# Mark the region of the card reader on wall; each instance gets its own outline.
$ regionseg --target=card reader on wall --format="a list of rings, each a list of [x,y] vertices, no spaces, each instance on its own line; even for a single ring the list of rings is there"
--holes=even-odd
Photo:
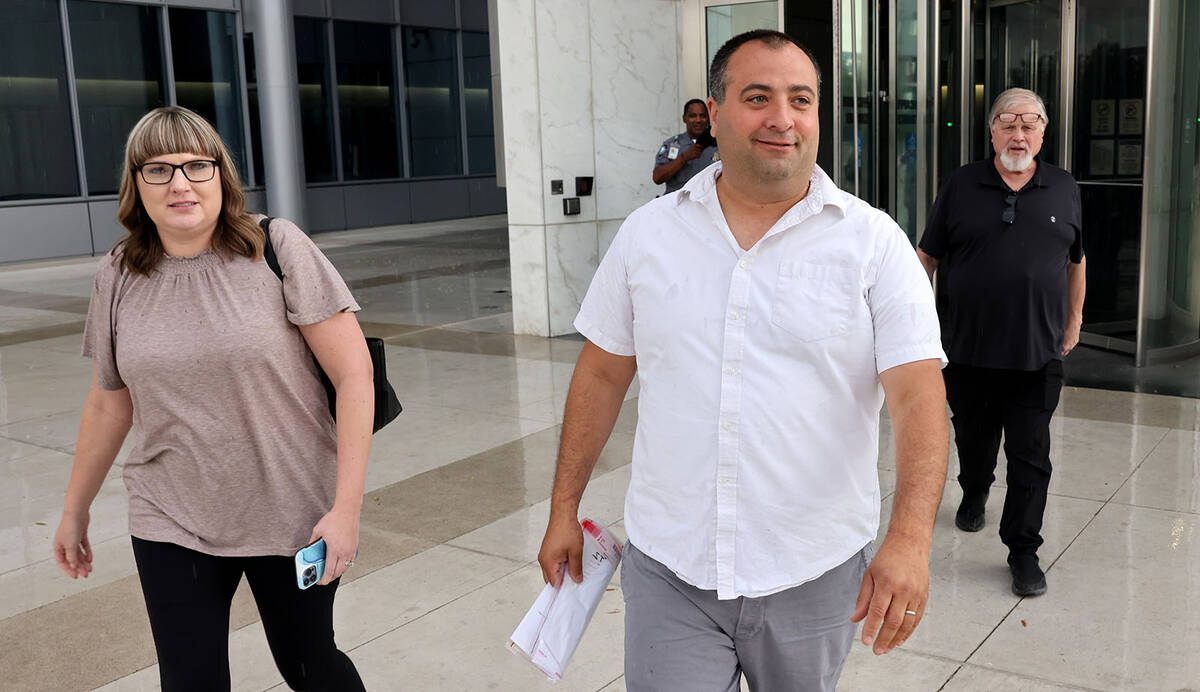
[[[580,199],[577,197],[568,197],[563,199],[563,215],[576,215],[580,214]]]

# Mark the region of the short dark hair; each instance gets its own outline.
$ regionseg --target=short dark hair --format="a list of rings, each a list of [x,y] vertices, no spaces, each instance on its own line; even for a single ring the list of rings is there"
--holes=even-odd
[[[698,104],[705,108],[705,111],[707,115],[707,103],[702,99],[694,98],[689,100],[684,104],[683,109],[683,116],[686,117],[689,107],[694,104]]]
[[[786,33],[773,30],[759,29],[742,33],[731,38],[718,50],[714,57],[709,71],[708,88],[710,94],[717,103],[723,103],[725,96],[725,81],[729,59],[738,48],[751,41],[760,41],[772,48],[778,48],[788,44],[795,46],[805,53],[812,63],[816,72],[819,92],[821,81],[821,71],[818,61],[810,49]]]

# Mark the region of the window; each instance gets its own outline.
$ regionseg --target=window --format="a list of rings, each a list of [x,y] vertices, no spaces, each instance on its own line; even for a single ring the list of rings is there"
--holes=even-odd
[[[413,177],[459,175],[463,173],[462,166],[459,82],[456,58],[456,32],[448,30],[404,27],[404,61],[407,97],[408,126],[412,171]]]
[[[465,103],[469,174],[494,174],[496,169],[494,139],[492,90],[489,43],[488,34],[475,32],[463,32],[462,37],[465,92]]]
[[[400,172],[396,123],[393,32],[390,26],[369,23],[336,21],[334,25],[335,50],[337,74],[337,89],[344,176],[346,180],[355,180],[399,177]]]
[[[296,17],[295,22],[295,45],[299,91],[300,113],[304,152],[305,174],[308,182],[320,182],[336,180],[331,94],[329,84],[327,25],[324,20]]]
[[[7,0],[0,4],[0,27],[4,27],[4,41],[0,42],[0,127],[0,151],[4,152],[5,165],[0,166],[0,200],[11,200],[79,195],[77,164],[74,149],[61,26],[59,22],[58,3],[54,0]]]
[[[246,160],[240,91],[238,76],[236,19],[234,13],[171,8],[169,14],[172,60],[178,104],[201,114],[211,122],[223,139],[244,177]]]
[[[165,104],[165,97],[159,11],[152,7],[71,0],[67,3],[88,194],[112,194],[118,191],[125,142],[130,130],[147,111]]]
[[[254,38],[252,34],[246,34],[243,38],[243,51],[245,66],[247,99],[249,120],[251,157],[254,164],[255,180],[256,185],[265,185],[266,179],[263,155],[261,123],[259,110],[260,106],[258,97],[256,59],[254,51]],[[249,181],[243,180],[244,185]]]

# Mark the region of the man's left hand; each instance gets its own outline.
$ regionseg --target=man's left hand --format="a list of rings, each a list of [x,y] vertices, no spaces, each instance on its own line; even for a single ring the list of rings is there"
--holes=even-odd
[[[864,621],[862,631],[863,645],[873,645],[874,654],[885,654],[906,641],[923,617],[929,591],[928,549],[920,547],[916,542],[888,536],[865,573],[854,613],[850,616],[852,622]]]
[[[1081,320],[1070,319],[1065,326],[1064,340],[1062,346],[1061,355],[1067,356],[1079,342],[1081,327]]]

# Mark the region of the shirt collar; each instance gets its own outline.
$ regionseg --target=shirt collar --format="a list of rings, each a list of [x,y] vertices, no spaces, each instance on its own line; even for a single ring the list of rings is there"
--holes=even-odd
[[[786,212],[784,216],[796,214],[805,217],[818,213],[826,206],[834,206],[844,215],[849,205],[848,194],[838,188],[819,166],[814,165],[808,192],[804,198]],[[691,178],[680,190],[676,198],[676,204],[682,204],[685,199],[703,204],[716,203],[718,210],[716,183],[724,165],[718,161]]]

